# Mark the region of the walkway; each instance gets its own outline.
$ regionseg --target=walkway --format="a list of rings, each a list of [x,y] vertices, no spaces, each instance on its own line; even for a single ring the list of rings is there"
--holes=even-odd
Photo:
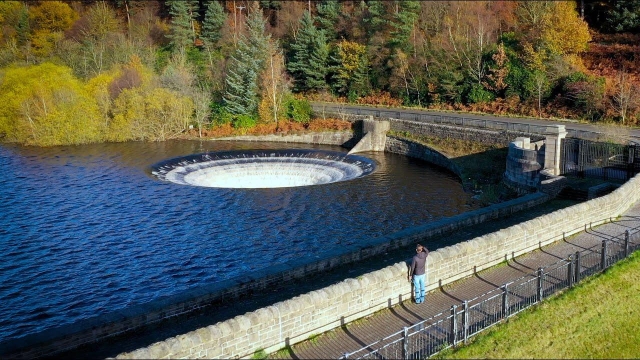
[[[336,359],[348,352],[353,352],[419,321],[450,310],[452,305],[460,305],[464,300],[476,298],[507,283],[533,273],[536,269],[554,264],[578,251],[594,247],[600,248],[603,239],[618,236],[628,229],[633,235],[640,227],[640,201],[622,217],[616,221],[580,233],[569,238],[523,256],[508,261],[508,266],[498,266],[479,273],[475,276],[459,281],[427,294],[425,302],[419,305],[407,300],[400,305],[380,312],[365,319],[358,320],[344,327],[330,331],[315,338],[292,346],[289,350],[271,354],[271,358],[300,359]],[[365,352],[358,353],[361,357]]]
[[[328,114],[335,112],[354,115],[370,115],[408,120],[424,121],[420,119],[421,115],[429,117],[438,116],[442,116],[452,119],[458,119],[461,123],[479,123],[475,126],[481,126],[482,121],[491,121],[503,123],[516,124],[527,124],[532,126],[543,127],[560,124],[565,125],[566,129],[570,132],[569,136],[583,137],[578,134],[582,134],[585,138],[590,139],[592,135],[588,133],[597,133],[604,136],[612,135],[640,142],[640,129],[634,128],[601,124],[600,125],[580,123],[574,120],[542,119],[523,117],[518,118],[483,114],[464,113],[439,111],[415,108],[407,108],[379,107],[351,104],[312,102],[312,106],[317,114],[322,115],[324,109]],[[525,129],[520,126],[516,125],[515,128],[520,129]]]

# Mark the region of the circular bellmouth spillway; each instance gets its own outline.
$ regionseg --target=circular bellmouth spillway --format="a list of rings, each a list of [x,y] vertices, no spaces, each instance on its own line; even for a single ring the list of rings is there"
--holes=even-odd
[[[365,176],[372,173],[375,169],[375,162],[365,157],[332,151],[314,150],[290,149],[286,150],[248,150],[216,152],[197,154],[162,161],[152,167],[152,174],[162,180],[184,185],[219,188],[276,188],[318,185],[350,180]]]

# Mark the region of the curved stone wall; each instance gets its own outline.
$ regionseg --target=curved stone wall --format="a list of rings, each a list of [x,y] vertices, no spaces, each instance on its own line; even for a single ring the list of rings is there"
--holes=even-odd
[[[540,171],[542,167],[538,161],[538,146],[542,145],[531,144],[529,138],[520,137],[509,144],[508,153],[506,163],[506,169],[504,177],[506,181],[516,188],[522,189],[526,191],[535,191],[540,181]]]

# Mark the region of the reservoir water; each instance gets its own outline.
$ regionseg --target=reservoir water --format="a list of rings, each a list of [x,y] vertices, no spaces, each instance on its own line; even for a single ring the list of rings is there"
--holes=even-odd
[[[361,153],[376,162],[375,172],[367,176],[324,185],[262,189],[234,189],[187,186],[160,180],[151,174],[152,165],[170,158],[214,151],[283,148],[283,144],[197,141],[170,141],[158,143],[130,143],[41,148],[0,145],[0,342],[186,291],[204,285],[256,273],[273,265],[303,258],[313,261],[343,246],[472,210],[471,196],[463,191],[460,180],[453,174],[420,161],[393,154]],[[288,144],[286,148],[313,148],[346,153],[346,148]]]

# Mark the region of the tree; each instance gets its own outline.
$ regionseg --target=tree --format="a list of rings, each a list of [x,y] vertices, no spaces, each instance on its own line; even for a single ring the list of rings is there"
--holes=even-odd
[[[485,88],[494,92],[501,97],[508,86],[506,81],[509,73],[509,69],[508,64],[509,60],[506,53],[505,48],[503,43],[500,43],[496,51],[492,56],[493,61],[495,66],[489,68],[489,74],[486,75],[486,80],[482,83]]]
[[[71,69],[49,63],[34,66],[9,68],[5,73],[0,88],[0,95],[3,100],[3,105],[0,109],[0,133],[5,135],[7,140],[27,144],[43,146],[90,143],[101,140],[104,129],[98,106],[83,84],[72,75]]]
[[[450,52],[453,61],[459,64],[460,68],[466,71],[470,82],[480,85],[486,73],[487,69],[485,60],[487,51],[497,42],[498,22],[493,16],[490,3],[482,1],[483,2],[473,2],[463,9],[461,4],[455,3],[452,13],[446,16],[444,20],[444,25],[446,28],[447,38],[445,48]]]
[[[35,54],[44,57],[49,55],[55,46],[63,37],[63,32],[69,29],[78,18],[78,14],[68,5],[60,1],[43,1],[37,5],[29,8],[29,20],[32,31],[31,38],[31,43]]]
[[[193,100],[194,108],[194,119],[198,128],[198,133],[199,137],[202,137],[202,128],[210,123],[211,107],[212,98],[210,89],[203,85],[200,85],[194,92],[192,96]]]
[[[119,43],[118,37],[124,37],[120,31],[122,25],[114,10],[105,3],[96,3],[76,22],[71,30],[67,32],[67,38],[63,42],[75,42],[76,44],[65,44],[56,51],[56,55],[66,60],[68,65],[72,67],[75,73],[86,78],[97,75],[123,60],[118,56],[121,52],[122,47]]]
[[[587,23],[578,17],[578,14],[575,9],[575,2],[559,1],[554,3],[551,11],[544,16],[548,17],[540,37],[543,45],[551,55],[564,55],[581,53],[585,51],[587,47],[587,43],[591,40]]]
[[[247,21],[248,36],[241,35],[236,49],[230,60],[226,80],[226,87],[225,94],[223,99],[228,112],[235,115],[254,115],[257,113],[258,97],[258,76],[263,70],[267,52],[268,43],[270,36],[265,33],[265,22],[259,8],[254,8],[249,14]]]
[[[205,17],[202,26],[201,38],[209,51],[217,44],[221,37],[221,29],[226,19],[226,15],[222,6],[218,0],[209,0],[206,4]]]
[[[195,35],[193,21],[194,23],[194,10],[197,5],[197,1],[195,4],[192,0],[167,0],[167,4],[169,5],[169,11],[172,17],[171,21],[170,32],[168,36],[171,44],[176,52],[180,54],[184,57],[186,48],[194,43]]]
[[[624,68],[618,72],[616,78],[614,92],[612,99],[612,105],[615,110],[619,114],[620,120],[623,125],[626,123],[628,112],[633,109],[638,105],[638,87],[633,84],[628,73]]]
[[[369,89],[368,73],[369,69],[369,63],[367,57],[366,46],[355,42],[343,40],[335,47],[335,54],[332,58],[333,63],[332,70],[333,87],[336,92],[341,95],[347,95],[353,101],[358,97],[366,94]]]
[[[325,35],[323,30],[319,30],[314,26],[312,16],[306,11],[300,21],[301,26],[296,39],[291,45],[293,55],[291,60],[288,64],[288,69],[294,78],[294,87],[296,91],[320,91],[327,88],[326,78],[327,72],[328,47],[326,41]]]
[[[282,51],[276,41],[271,41],[268,50],[268,57],[266,67],[261,76],[262,99],[260,106],[260,119],[266,122],[274,121],[277,129],[279,124],[279,120],[284,118],[285,110],[282,106],[284,97],[289,94],[289,84],[287,80],[284,62],[284,56]]]
[[[635,32],[640,30],[640,0],[627,0],[625,1],[613,1],[613,6],[608,9],[603,26],[604,29],[611,32]]]
[[[149,87],[151,88],[133,88],[124,90],[115,101],[113,109],[114,118],[110,128],[111,141],[139,140],[162,141],[173,138],[185,131],[195,109],[191,99],[166,89]]]
[[[321,3],[317,4],[317,10],[318,14],[316,18],[320,29],[324,30],[326,36],[329,41],[336,39],[337,32],[336,27],[340,17],[340,5],[337,0],[323,0]]]
[[[398,1],[396,0],[392,20],[390,21],[391,29],[389,42],[391,47],[398,48],[409,54],[411,51],[411,44],[410,39],[414,29],[420,8],[420,1]]]
[[[550,84],[547,73],[544,69],[536,69],[533,73],[532,81],[537,99],[537,103],[538,113],[539,118],[542,118],[542,112],[541,108],[542,104],[542,100],[546,93]]]

